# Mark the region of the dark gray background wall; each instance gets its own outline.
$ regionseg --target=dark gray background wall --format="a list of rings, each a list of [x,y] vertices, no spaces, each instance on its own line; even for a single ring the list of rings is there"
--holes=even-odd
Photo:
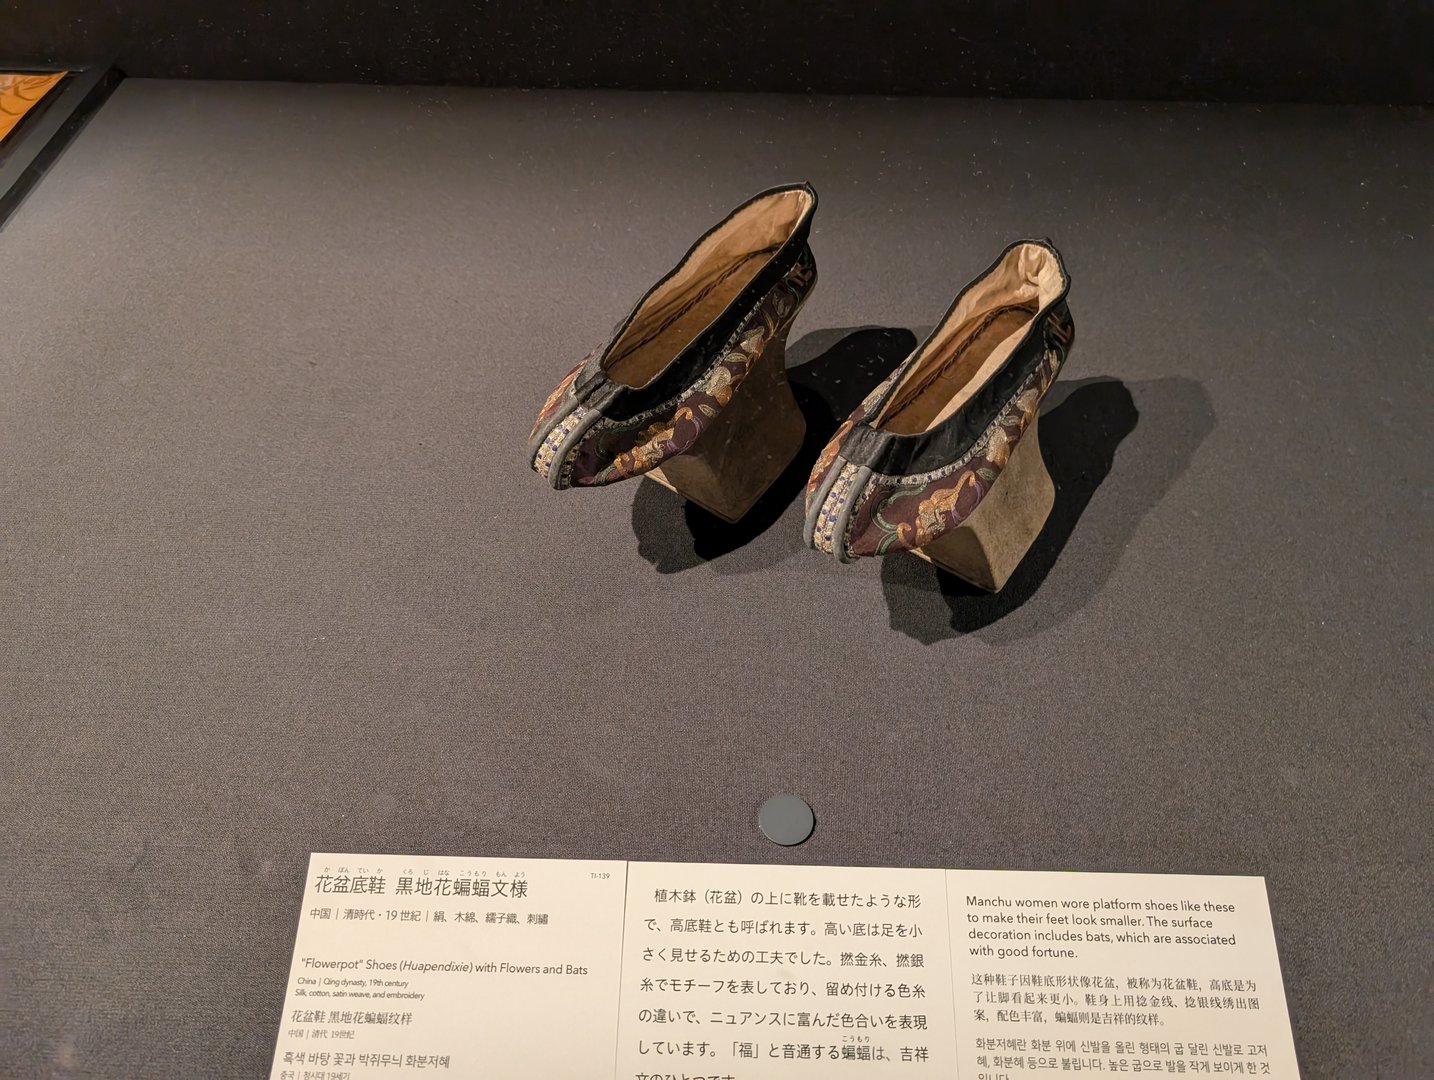
[[[539,87],[750,90],[975,96],[1400,103],[1434,102],[1434,0],[1034,0],[839,2],[835,0],[632,0],[592,5],[535,0],[377,0],[313,0],[302,5],[282,0],[13,0],[0,15],[0,54],[51,61],[91,60],[116,53],[127,74],[142,76]]]

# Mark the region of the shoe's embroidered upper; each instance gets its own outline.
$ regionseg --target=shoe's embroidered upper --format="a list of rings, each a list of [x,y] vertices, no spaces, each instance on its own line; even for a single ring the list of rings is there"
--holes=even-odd
[[[815,280],[814,265],[808,256],[798,262],[744,319],[712,364],[688,389],[648,410],[620,421],[600,414],[564,457],[557,487],[603,485],[647,472],[690,447],[731,399],[767,345],[795,315]],[[580,405],[577,412],[588,415]],[[551,481],[550,473],[539,468]]]
[[[702,333],[641,387],[618,382],[605,365],[634,316],[612,338],[573,369],[550,395],[538,415],[530,442],[533,467],[556,488],[602,485],[645,473],[690,447],[726,406],[772,339],[785,331],[816,282],[816,268],[806,239],[815,198],[808,187],[773,189],[778,196],[805,193],[810,197],[797,224],[772,249],[757,251],[766,263]],[[686,309],[681,309],[645,332],[644,342],[659,337]],[[723,225],[699,242],[674,274],[680,272]],[[752,207],[774,194],[765,193],[743,206]]]
[[[1065,300],[1068,283],[1054,249],[1041,243],[1059,271],[1059,290],[1051,287],[1027,334],[978,388],[960,387],[967,396],[958,411],[916,433],[883,431],[880,417],[897,398],[915,399],[903,385],[915,371],[915,382],[929,386],[934,378],[918,368],[931,343],[924,344],[879,386],[841,426],[819,457],[807,487],[807,531],[809,544],[843,560],[923,547],[968,518],[996,481],[1060,369],[1073,338],[1073,326]],[[1021,245],[1012,245],[989,272],[964,290],[962,296],[987,282]],[[951,311],[959,313],[960,296]]]

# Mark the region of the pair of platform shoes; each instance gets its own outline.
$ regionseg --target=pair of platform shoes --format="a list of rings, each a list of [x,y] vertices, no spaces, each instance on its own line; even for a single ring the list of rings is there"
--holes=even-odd
[[[648,290],[609,338],[572,369],[543,404],[528,445],[533,468],[556,489],[600,486],[645,474],[726,521],[739,520],[789,465],[802,446],[806,425],[788,384],[784,346],[794,319],[816,284],[817,272],[808,239],[818,197],[805,183],[769,189],[744,203],[698,240],[674,269]],[[934,330],[841,424],[816,460],[806,487],[805,537],[809,545],[843,562],[907,550],[988,591],[1000,589],[1040,531],[1055,497],[1037,442],[1037,413],[1073,342],[1068,276],[1058,252],[1046,241],[1024,240],[1009,245],[988,269],[960,291]]]

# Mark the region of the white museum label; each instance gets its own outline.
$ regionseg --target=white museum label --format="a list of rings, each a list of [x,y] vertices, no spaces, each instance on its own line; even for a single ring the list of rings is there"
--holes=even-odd
[[[1264,884],[1261,878],[313,854],[310,861],[271,1080],[364,1080],[388,1076],[540,1077],[546,1080],[772,1080],[811,1075],[1008,1080],[1088,1073],[1176,1076],[1299,1077]]]

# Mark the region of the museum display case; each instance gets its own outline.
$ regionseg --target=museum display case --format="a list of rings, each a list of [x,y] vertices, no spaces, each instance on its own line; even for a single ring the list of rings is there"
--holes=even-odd
[[[922,16],[914,4],[795,13],[702,7],[538,14],[502,5],[395,12],[108,9],[20,4],[0,71],[62,73],[0,144],[0,171],[26,154],[1,187],[4,584],[0,1075],[10,1077],[515,1076],[733,1076],[1035,1077],[1081,1071],[1336,1077],[1431,1076],[1430,543],[1431,81],[1412,44],[1430,19],[1392,4],[1317,26],[1291,9],[1277,44],[1254,14],[1210,8],[1135,27],[1100,9]],[[801,1003],[717,1001],[714,953],[731,947],[737,996],[766,987]]]

